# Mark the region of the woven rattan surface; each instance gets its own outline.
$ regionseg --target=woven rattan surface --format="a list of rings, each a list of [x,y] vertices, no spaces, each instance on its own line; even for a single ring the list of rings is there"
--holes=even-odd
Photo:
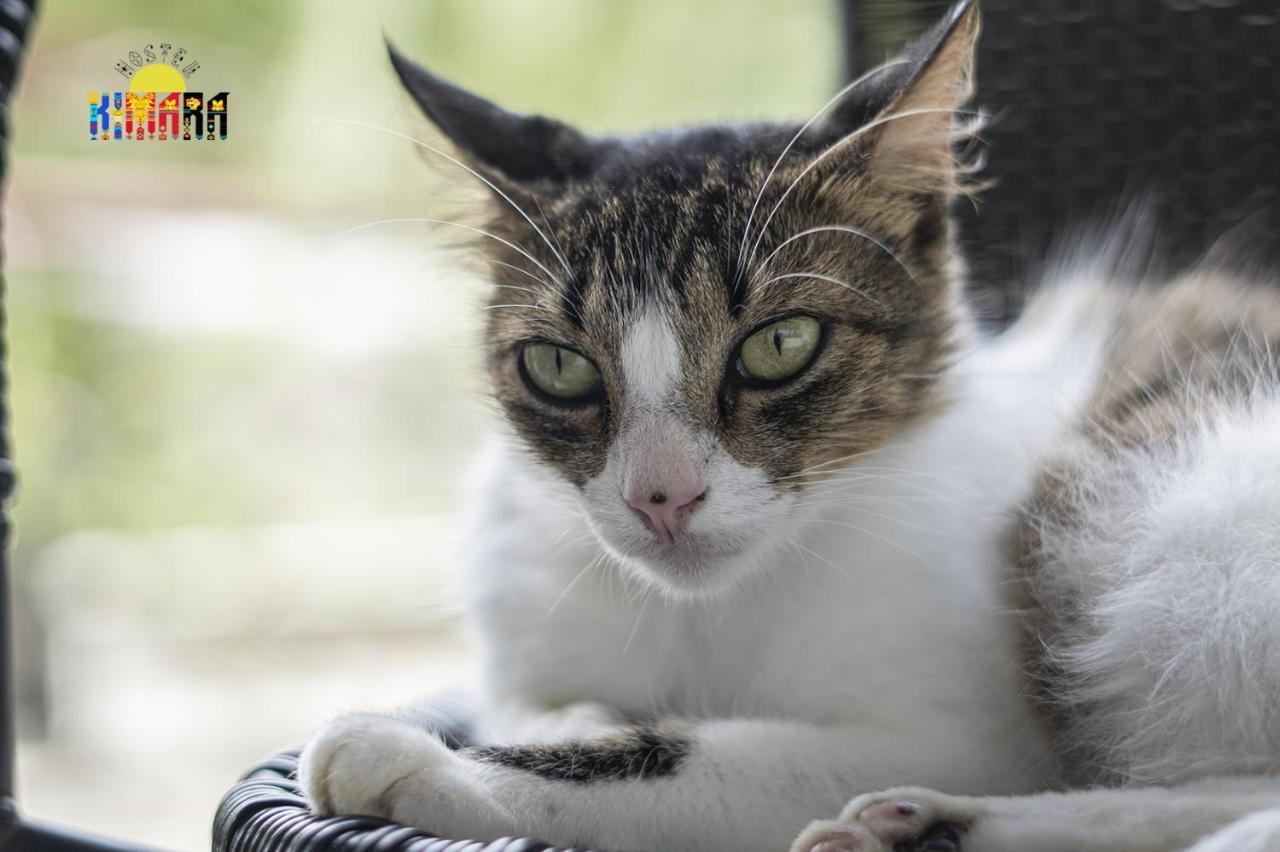
[[[1154,255],[1168,268],[1196,261],[1219,237],[1254,216],[1254,225],[1276,224],[1280,207],[1280,4],[1272,0],[982,0],[985,23],[978,64],[979,104],[993,116],[985,133],[986,174],[995,184],[981,196],[978,210],[961,208],[963,233],[971,264],[973,288],[1006,319],[1016,313],[1027,282],[1036,280],[1040,260],[1079,223],[1099,220],[1123,205],[1145,198],[1157,227]]]
[[[351,852],[583,852],[579,850],[559,850],[532,839],[503,839],[487,843],[442,839],[374,817],[343,817],[320,819],[311,815],[293,777],[297,767],[297,752],[284,752],[254,767],[221,803],[215,819],[214,852],[307,852],[330,849],[342,849]]]
[[[8,563],[11,527],[8,511],[8,503],[16,484],[9,439],[8,414],[7,344],[4,339],[6,282],[0,275],[0,846],[17,821],[16,810],[12,805],[15,741],[12,686],[12,641],[9,618],[11,612],[9,567]],[[10,126],[10,100],[19,76],[26,47],[35,17],[35,0],[0,0],[0,185],[8,173]]]

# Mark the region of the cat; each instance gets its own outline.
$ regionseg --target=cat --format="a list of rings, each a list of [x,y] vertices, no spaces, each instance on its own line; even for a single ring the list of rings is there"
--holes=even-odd
[[[1108,251],[1081,252],[1005,334],[980,335],[962,294],[965,273],[949,211],[978,182],[963,143],[981,119],[968,111],[980,13],[969,1],[802,125],[708,126],[628,138],[588,136],[554,119],[510,113],[391,52],[400,80],[455,153],[425,146],[489,188],[482,222],[456,225],[475,237],[492,276],[485,363],[503,419],[475,474],[462,539],[465,606],[481,640],[483,684],[475,745],[452,752],[410,711],[345,715],[321,729],[302,753],[299,780],[317,814],[374,814],[450,837],[538,836],[553,843],[666,852],[1116,850],[1280,849],[1280,672],[1280,418],[1280,296],[1205,266],[1164,287],[1125,289],[1109,281]]]

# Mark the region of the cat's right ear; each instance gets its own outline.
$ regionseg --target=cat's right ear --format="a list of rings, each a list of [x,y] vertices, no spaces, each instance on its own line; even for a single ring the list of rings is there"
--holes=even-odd
[[[923,196],[950,196],[962,191],[966,171],[956,158],[957,143],[977,130],[976,113],[964,109],[972,94],[980,21],[979,0],[959,0],[935,26],[907,46],[899,56],[854,92],[870,92],[869,96],[849,98],[835,109],[827,124],[846,138],[859,141],[866,160],[868,175],[882,186],[898,193]]]
[[[524,115],[505,110],[489,101],[453,85],[403,56],[388,41],[387,46],[391,62],[402,84],[424,113],[456,147],[468,164],[494,178],[534,188],[538,184],[566,182],[588,176],[598,164],[604,143],[593,140],[562,122],[536,115]]]

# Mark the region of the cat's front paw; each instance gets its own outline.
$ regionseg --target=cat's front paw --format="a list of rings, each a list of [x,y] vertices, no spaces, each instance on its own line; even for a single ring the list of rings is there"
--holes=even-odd
[[[512,821],[486,789],[475,767],[423,728],[398,718],[369,714],[353,714],[330,722],[306,747],[300,761],[298,779],[313,810],[320,815],[369,815],[385,818],[435,834],[486,841],[512,834]]]
[[[857,797],[850,802],[836,821],[813,823],[793,846],[792,852],[936,852],[961,852],[963,835],[985,814],[979,800],[946,795],[922,788],[898,788]]]

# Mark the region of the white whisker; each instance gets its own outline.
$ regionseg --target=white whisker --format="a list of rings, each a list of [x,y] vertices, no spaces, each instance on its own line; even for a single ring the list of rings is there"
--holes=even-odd
[[[803,178],[827,158],[870,131],[892,121],[916,116],[941,113],[953,114],[979,114],[971,111],[948,108],[923,108],[882,116],[866,124],[845,136],[818,154],[797,176],[779,198],[760,227],[746,260],[748,266],[753,259],[772,219],[785,201]]]
[[[639,630],[645,611],[648,602],[653,593],[653,587],[645,585],[640,602],[636,618],[627,640],[622,650],[622,655],[625,656],[628,652],[638,634]]]
[[[831,519],[817,518],[810,518],[809,523],[823,523],[848,528],[882,542],[917,560],[926,565],[934,565],[933,561],[887,536],[878,533],[856,524]]]
[[[549,276],[554,281],[562,287],[563,283],[541,263],[528,252],[512,242],[483,229],[455,221],[423,217],[398,217],[370,222],[347,229],[329,238],[326,242],[330,243],[356,232],[377,226],[398,223],[420,223],[444,225],[460,228],[492,239],[510,248],[526,258]]]
[[[555,245],[563,264],[565,265],[569,272],[569,284],[573,289],[576,296],[581,299],[582,293],[578,285],[576,273],[572,269],[568,267],[567,260],[560,242],[544,211],[540,200],[535,197],[533,199],[542,220]]]
[[[603,563],[606,553],[602,550],[593,556],[584,567],[565,587],[549,607],[547,611],[548,615],[553,614],[555,611],[579,581],[596,567]]]
[[[880,249],[898,264],[915,283],[920,284],[914,273],[896,253],[884,243],[876,238],[856,228],[836,225],[810,228],[793,235],[782,242],[756,267],[756,272],[763,272],[774,258],[784,247],[798,239],[811,235],[824,232],[835,232],[851,234],[863,238]]]
[[[762,288],[770,284],[783,280],[799,278],[812,278],[837,285],[872,302],[882,308],[886,307],[881,301],[848,283],[830,276],[809,272],[801,272],[797,273],[789,273],[772,277],[758,285]]]
[[[514,291],[521,292],[537,296],[541,295],[536,289],[514,285],[500,284],[495,284],[491,286],[501,289],[510,289]]]
[[[838,465],[842,463],[877,452],[877,449],[870,449],[861,451],[835,458],[804,468],[797,472],[788,476],[776,477],[773,481],[775,482],[800,476],[829,466]]]
[[[544,242],[572,278],[573,273],[566,260],[559,252],[556,247],[542,230],[524,210],[500,188],[491,181],[463,162],[445,152],[411,136],[381,126],[359,121],[344,119],[314,119],[321,123],[333,123],[367,128],[386,133],[413,143],[445,159],[461,168],[494,191],[522,217]],[[548,274],[563,286],[557,276],[551,274],[548,269]]]
[[[523,268],[507,262],[494,259],[488,260],[495,265],[502,266],[524,275],[550,289],[555,289],[552,285],[543,278],[534,274]]]
[[[504,304],[497,304],[484,306],[484,310],[491,310],[507,308],[520,308],[532,310],[544,311],[548,310],[543,306],[534,304],[522,303],[506,303]]]
[[[739,254],[739,269],[743,266],[746,245],[754,218],[765,191],[781,163],[803,134],[834,105],[863,83],[893,66],[905,64],[905,60],[896,59],[884,63],[868,71],[841,89],[807,120],[786,145],[773,164],[759,190],[751,208],[744,229]]]

